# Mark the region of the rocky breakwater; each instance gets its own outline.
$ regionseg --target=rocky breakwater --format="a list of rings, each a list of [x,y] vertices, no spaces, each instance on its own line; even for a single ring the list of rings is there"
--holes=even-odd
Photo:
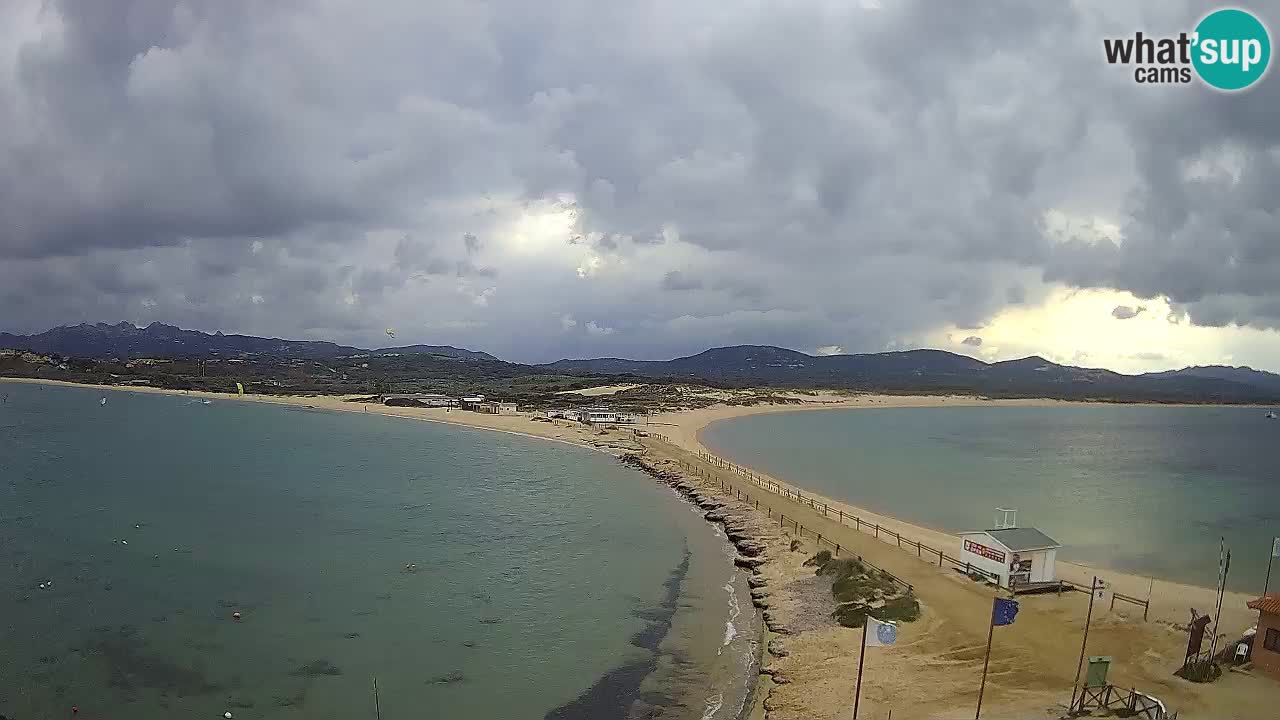
[[[761,673],[770,677],[773,684],[782,685],[790,682],[773,660],[788,657],[787,638],[808,624],[812,612],[807,598],[791,597],[788,579],[793,573],[789,569],[796,553],[803,552],[802,543],[785,535],[777,523],[766,517],[766,512],[723,492],[719,486],[687,472],[677,461],[643,454],[629,454],[620,458],[621,462],[639,469],[672,488],[703,510],[705,519],[722,527],[726,537],[738,552],[733,562],[750,573],[747,579],[753,605],[760,610],[765,627],[769,634],[764,645],[768,658],[762,661]],[[763,707],[769,711],[772,688],[772,684],[767,689]]]

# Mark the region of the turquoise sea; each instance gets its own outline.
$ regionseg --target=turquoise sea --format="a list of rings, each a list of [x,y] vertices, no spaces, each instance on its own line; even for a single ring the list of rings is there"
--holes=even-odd
[[[1019,525],[1039,527],[1064,545],[1058,557],[1122,571],[1212,587],[1216,584],[1221,536],[1233,553],[1228,586],[1238,591],[1261,593],[1272,537],[1280,534],[1280,420],[1265,419],[1265,409],[1233,407],[1083,406],[1057,407],[965,407],[856,409],[757,415],[718,423],[703,431],[702,441],[721,455],[831,497],[914,523],[951,532],[991,527],[997,507],[1017,508]]]
[[[600,452],[528,438],[378,416],[162,395],[0,383],[0,709],[14,720],[61,717],[138,719],[181,717],[290,718],[375,718],[374,679],[381,718],[732,718],[745,696],[754,637],[746,593],[724,540],[671,491]]]

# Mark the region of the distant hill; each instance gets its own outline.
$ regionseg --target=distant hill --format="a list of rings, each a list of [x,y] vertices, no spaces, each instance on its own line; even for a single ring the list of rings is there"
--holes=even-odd
[[[383,356],[393,354],[409,355],[420,354],[436,355],[456,359],[498,361],[498,358],[488,353],[458,348],[450,346],[424,345],[413,345],[400,347],[380,348],[375,353]]]
[[[1170,378],[1185,377],[1214,379],[1242,383],[1274,391],[1280,393],[1280,374],[1253,369],[1245,366],[1234,367],[1230,366],[1212,365],[1208,366],[1192,366],[1178,370],[1150,373],[1146,373],[1144,377],[1157,377]]]
[[[823,387],[872,391],[917,393],[936,392],[978,394],[996,397],[1037,397],[1172,402],[1280,402],[1280,376],[1257,371],[1226,368],[1234,372],[1179,372],[1126,375],[1103,369],[1082,368],[1057,364],[1038,356],[993,363],[939,350],[921,350],[865,354],[816,356],[771,346],[737,346],[712,349],[695,355],[666,361],[636,361],[613,358],[557,361],[541,367],[563,372],[621,375],[689,381],[696,380],[735,385],[757,385],[781,387]]]
[[[257,354],[298,358],[326,358],[361,352],[359,349],[322,341],[301,341],[218,333],[210,334],[155,322],[141,329],[126,321],[113,325],[102,323],[58,327],[39,334],[25,336],[0,333],[0,347],[12,348],[77,357],[99,358],[162,357],[203,357],[213,355]]]
[[[420,345],[381,349],[374,351],[322,341],[303,341],[187,330],[157,322],[141,328],[127,322],[113,324],[101,323],[58,327],[42,333],[27,336],[0,333],[0,347],[86,358],[131,358],[142,357],[197,358],[215,356],[260,355],[284,358],[323,359],[365,353],[412,355],[427,354],[466,360],[497,360],[493,355],[448,346]]]
[[[1007,397],[1042,397],[1078,400],[1095,399],[1123,401],[1257,403],[1280,404],[1280,375],[1246,368],[1208,366],[1139,375],[1061,365],[1037,356],[993,363],[938,350],[816,356],[773,346],[749,345],[715,348],[690,356],[662,361],[640,361],[616,358],[565,360],[533,367],[508,363],[486,353],[448,346],[416,345],[369,350],[319,341],[304,341],[193,331],[157,323],[142,328],[126,323],[65,326],[30,336],[0,334],[0,347],[89,359],[153,357],[183,359],[248,357],[275,358],[281,361],[317,361],[359,355],[378,360],[369,370],[348,368],[347,374],[357,373],[371,382],[407,382],[413,379],[520,376],[537,385],[554,376],[589,377],[611,381],[664,380],[739,387],[826,388],[895,393],[949,393]]]

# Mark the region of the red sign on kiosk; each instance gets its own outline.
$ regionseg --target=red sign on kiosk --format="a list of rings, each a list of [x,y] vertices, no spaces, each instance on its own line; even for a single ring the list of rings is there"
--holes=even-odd
[[[1003,552],[966,539],[963,546],[966,551],[1003,564],[1006,560],[1006,556]]]

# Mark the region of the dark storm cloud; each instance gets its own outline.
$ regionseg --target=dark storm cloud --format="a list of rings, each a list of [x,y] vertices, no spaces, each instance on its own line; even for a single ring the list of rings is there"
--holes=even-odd
[[[700,279],[690,276],[678,270],[674,270],[666,272],[662,279],[661,287],[666,290],[681,291],[701,289],[703,284]]]
[[[1113,318],[1123,320],[1131,319],[1148,310],[1145,306],[1137,306],[1136,308],[1131,306],[1120,305],[1113,308],[1111,314]]]
[[[1046,278],[1087,286],[1107,286],[1129,290],[1141,297],[1165,296],[1184,307],[1193,323],[1216,326],[1233,323],[1280,328],[1280,313],[1273,312],[1277,296],[1275,278],[1280,276],[1280,245],[1275,240],[1280,221],[1280,87],[1273,69],[1261,83],[1245,93],[1219,94],[1197,87],[1195,92],[1135,93],[1117,118],[1127,135],[1138,176],[1118,239],[1073,238],[1054,249],[1046,268]],[[1257,3],[1245,3],[1273,24],[1279,19],[1273,8]],[[1187,11],[1203,13],[1214,6],[1195,3]]]
[[[908,346],[942,326],[978,327],[1005,306],[1037,303],[1047,281],[1167,297],[1192,323],[1280,327],[1280,242],[1280,85],[1274,73],[1255,91],[1227,96],[1198,87],[1141,88],[1101,59],[1102,36],[1185,30],[1209,5],[1152,2],[1139,9],[1093,0],[1072,4],[895,2],[867,11],[857,3],[775,3],[741,8],[728,20],[720,3],[464,2],[193,3],[159,0],[102,3],[13,0],[0,13],[0,329],[32,331],[63,322],[152,319],[209,329],[375,343],[388,325],[410,341],[462,343],[525,360],[612,353],[660,358],[733,341],[868,350]]]

